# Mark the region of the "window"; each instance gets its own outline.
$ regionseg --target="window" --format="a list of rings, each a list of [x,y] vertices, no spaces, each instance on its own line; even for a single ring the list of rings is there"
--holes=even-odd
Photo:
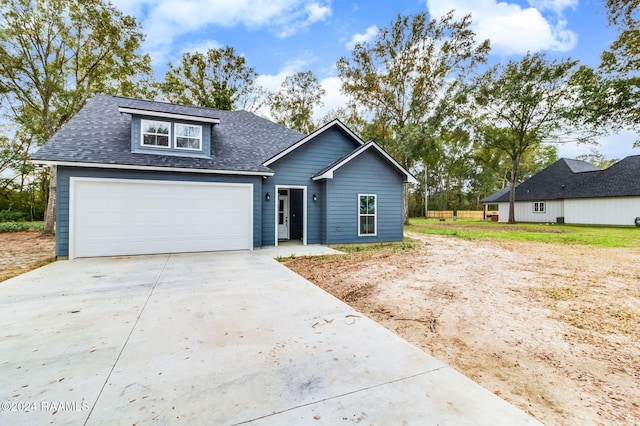
[[[533,212],[536,213],[545,213],[545,202],[534,202]]]
[[[359,212],[358,216],[359,222],[359,227],[358,236],[376,236],[376,224],[377,207],[376,202],[377,196],[373,194],[359,194]]]
[[[202,134],[202,127],[197,125],[177,124],[176,122],[175,127],[175,147],[179,149],[201,150]]]
[[[161,121],[141,120],[142,138],[142,146],[149,146],[169,148],[170,146],[170,123]]]

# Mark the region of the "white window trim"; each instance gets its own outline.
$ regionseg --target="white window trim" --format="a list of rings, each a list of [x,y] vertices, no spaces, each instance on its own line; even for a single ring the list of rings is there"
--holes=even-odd
[[[377,227],[378,223],[377,216],[378,211],[377,206],[377,194],[362,194],[358,194],[357,202],[358,222],[357,220],[358,237],[372,237],[377,236]],[[360,201],[363,196],[374,196],[374,215],[368,214],[364,214],[360,213]],[[362,234],[360,230],[360,218],[364,216],[374,216],[374,233]]]
[[[174,123],[174,126],[177,128],[177,126],[183,126],[196,127],[200,128],[200,137],[198,138],[193,137],[189,136],[178,136],[177,129],[174,131],[175,137],[174,144],[174,148],[177,150],[195,151],[202,152],[203,134],[202,125],[187,124],[183,123]],[[199,148],[195,148],[177,147],[177,138],[179,137],[197,140],[199,141]]]
[[[542,214],[546,213],[546,202],[544,201],[537,201],[539,202],[534,202],[533,207],[533,213],[538,214]],[[540,208],[542,205],[542,209]]]
[[[141,119],[140,128],[141,132],[140,141],[140,146],[145,147],[164,149],[171,149],[172,145],[172,123],[170,122],[159,120],[151,120]],[[164,134],[145,132],[144,129],[145,128],[144,124],[145,122],[149,123],[154,122],[167,124],[169,129],[168,138],[168,146],[154,145],[149,145],[144,143],[144,134],[157,135],[164,136]]]

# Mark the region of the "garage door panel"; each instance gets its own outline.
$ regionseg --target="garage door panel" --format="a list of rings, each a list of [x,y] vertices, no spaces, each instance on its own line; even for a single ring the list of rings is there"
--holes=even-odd
[[[72,257],[104,256],[117,255],[252,249],[252,188],[249,184],[207,184],[188,182],[169,182],[103,179],[77,179],[72,181],[73,200],[71,205],[72,213]]]

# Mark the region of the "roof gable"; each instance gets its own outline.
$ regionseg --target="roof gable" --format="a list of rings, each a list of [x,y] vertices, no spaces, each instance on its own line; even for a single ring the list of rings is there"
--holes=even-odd
[[[328,179],[332,179],[335,171],[353,160],[366,151],[371,151],[375,152],[383,158],[401,173],[405,176],[404,181],[411,183],[417,183],[416,179],[398,163],[385,151],[380,146],[374,142],[370,141],[339,159],[322,170],[312,177],[312,180]]]
[[[326,124],[298,141],[275,155],[262,164],[267,167],[276,161],[284,157],[314,139],[319,135],[333,128],[337,128],[339,129],[359,145],[364,145],[364,141],[339,120],[335,118],[334,120]]]

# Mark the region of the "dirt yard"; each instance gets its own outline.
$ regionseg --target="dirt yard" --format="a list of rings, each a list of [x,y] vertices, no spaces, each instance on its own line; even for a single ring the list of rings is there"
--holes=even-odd
[[[44,236],[37,232],[18,232],[16,233],[0,233],[0,282],[21,274],[55,260],[55,236]]]
[[[301,258],[285,261],[289,267],[399,335],[462,372],[491,391],[550,425],[640,425],[640,251],[636,249],[611,249],[538,243],[497,241],[472,241],[451,237],[411,235],[416,241],[415,248],[404,250],[388,248],[320,258]]]
[[[592,247],[501,241],[471,241],[450,237],[411,235],[415,242],[414,247],[405,250],[388,248],[320,258],[298,258],[285,262],[288,266],[393,331],[549,425],[623,424],[640,425],[640,249],[601,249]],[[54,240],[34,232],[0,233],[0,282],[53,260]]]

